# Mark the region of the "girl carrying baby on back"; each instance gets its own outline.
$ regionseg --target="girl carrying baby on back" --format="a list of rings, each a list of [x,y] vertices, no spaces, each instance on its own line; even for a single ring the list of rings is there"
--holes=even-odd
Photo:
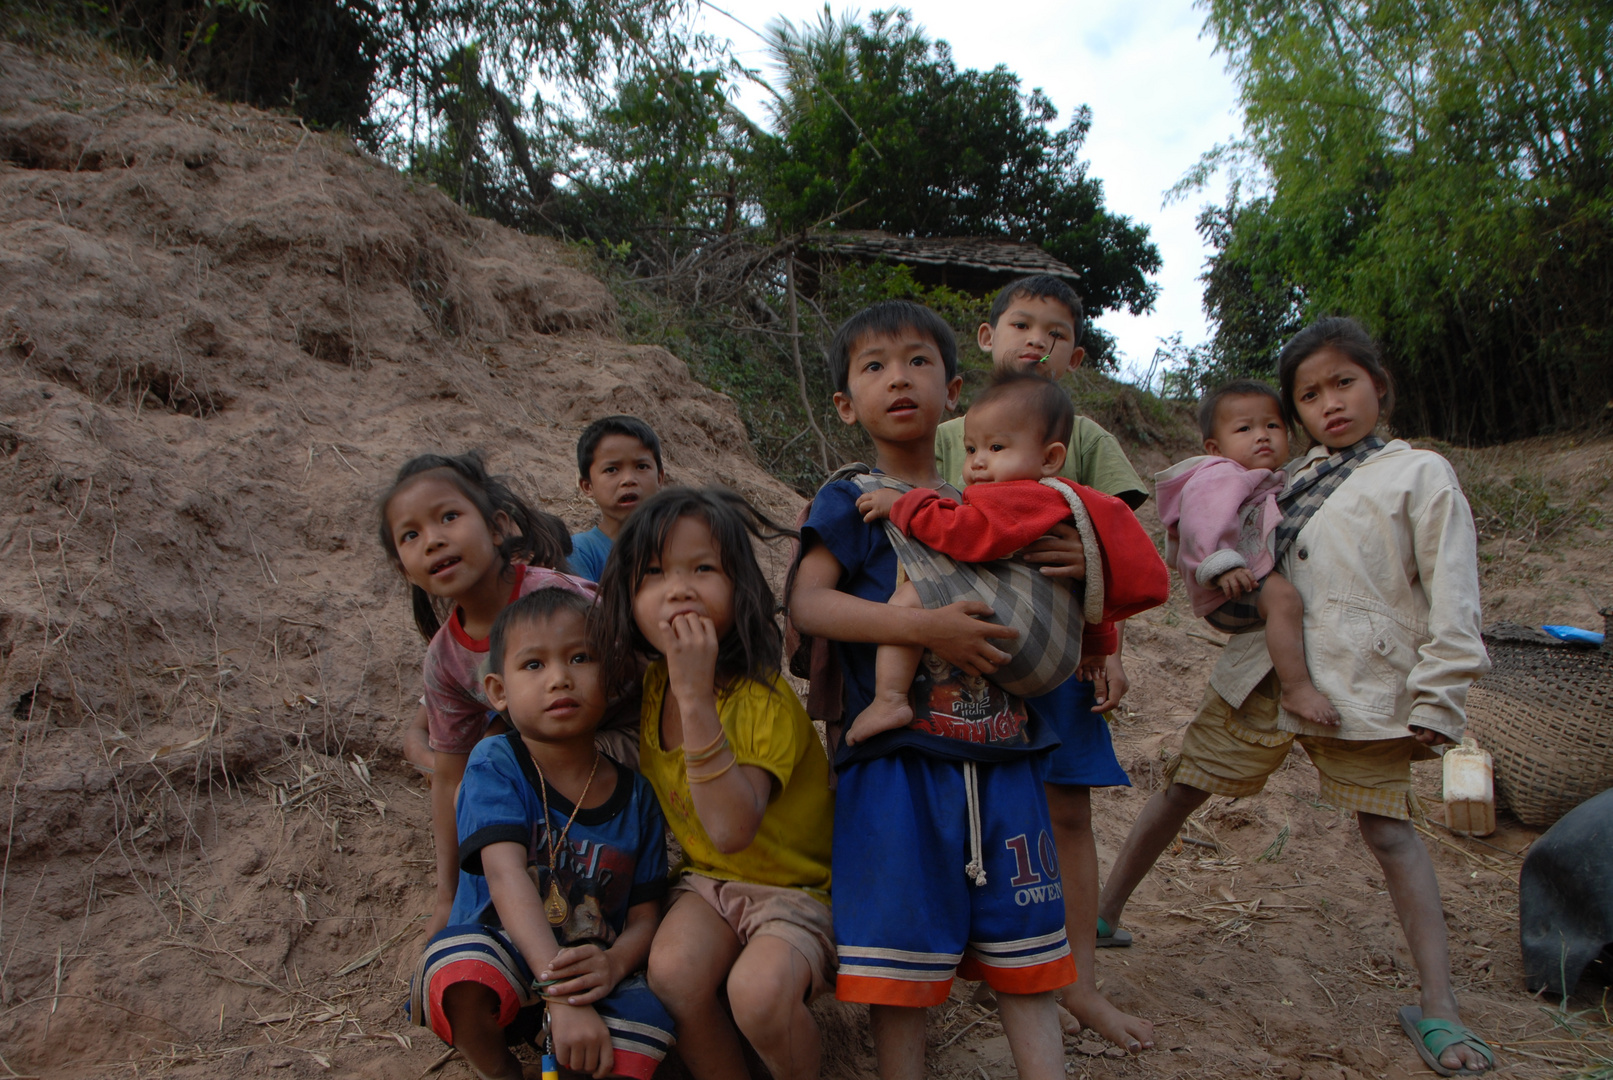
[[[1443,1075],[1479,1073],[1494,1068],[1494,1051],[1462,1022],[1452,984],[1446,927],[1433,862],[1412,824],[1411,762],[1434,757],[1431,747],[1461,740],[1467,687],[1490,667],[1482,641],[1475,526],[1455,471],[1443,456],[1376,433],[1392,404],[1392,385],[1377,345],[1357,322],[1326,317],[1300,332],[1285,346],[1279,361],[1281,418],[1304,429],[1314,446],[1291,466],[1277,503],[1281,518],[1272,530],[1273,560],[1301,600],[1303,661],[1336,717],[1318,720],[1291,709],[1273,668],[1282,644],[1276,624],[1234,635],[1225,645],[1202,703],[1166,773],[1171,783],[1143,806],[1100,897],[1099,916],[1116,925],[1126,901],[1191,813],[1213,794],[1244,798],[1258,793],[1298,740],[1319,772],[1319,798],[1356,815],[1362,838],[1378,864],[1418,972],[1421,1001],[1400,1009],[1400,1021],[1426,1065]]]

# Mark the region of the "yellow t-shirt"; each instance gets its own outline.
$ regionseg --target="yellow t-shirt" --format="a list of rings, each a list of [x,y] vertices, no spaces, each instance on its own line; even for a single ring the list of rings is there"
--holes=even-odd
[[[802,889],[827,904],[830,890],[830,857],[833,827],[833,797],[829,787],[829,764],[818,735],[794,691],[779,674],[767,685],[746,678],[719,694],[717,704],[720,721],[739,764],[760,767],[777,780],[777,787],[751,845],[728,855],[716,848],[695,812],[682,747],[669,751],[662,748],[660,726],[669,681],[665,661],[656,661],[645,673],[640,736],[640,769],[653,788],[673,832],[686,854],[683,869],[715,878]]]

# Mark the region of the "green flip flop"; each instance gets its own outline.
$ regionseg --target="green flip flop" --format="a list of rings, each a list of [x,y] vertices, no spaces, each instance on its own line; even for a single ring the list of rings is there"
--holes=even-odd
[[[1424,1019],[1420,1008],[1416,1006],[1404,1006],[1399,1011],[1400,1022],[1424,1062],[1440,1076],[1475,1076],[1494,1069],[1495,1063],[1494,1051],[1465,1025],[1440,1019]],[[1440,1062],[1439,1056],[1446,1049],[1457,1044],[1464,1044],[1478,1051],[1488,1063],[1488,1068],[1483,1070],[1453,1070]]]
[[[1130,947],[1133,942],[1133,936],[1126,928],[1112,927],[1100,916],[1096,925],[1096,940],[1095,944],[1097,948]]]

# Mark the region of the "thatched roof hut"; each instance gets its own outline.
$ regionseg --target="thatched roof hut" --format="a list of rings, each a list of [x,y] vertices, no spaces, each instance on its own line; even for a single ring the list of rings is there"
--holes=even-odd
[[[892,262],[908,265],[922,284],[932,287],[938,285],[976,294],[991,292],[1019,277],[1041,273],[1063,278],[1076,285],[1080,274],[1035,244],[988,237],[903,237],[872,230],[821,231],[808,236],[803,252],[816,254],[821,261]]]

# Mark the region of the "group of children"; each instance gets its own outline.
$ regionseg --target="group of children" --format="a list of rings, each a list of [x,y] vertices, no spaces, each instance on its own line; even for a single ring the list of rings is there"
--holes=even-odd
[[[599,527],[573,537],[470,455],[413,459],[379,503],[381,543],[410,584],[417,627],[428,640],[422,708],[405,750],[431,777],[438,882],[429,940],[412,983],[410,1015],[451,1043],[482,1078],[521,1076],[510,1046],[545,1032],[560,1066],[597,1076],[649,1077],[672,1043],[699,1080],[742,1080],[747,1042],[776,1080],[817,1076],[821,1044],[808,1003],[823,991],[865,1005],[883,1080],[923,1076],[926,1009],[946,1000],[955,975],[989,985],[1021,1077],[1064,1076],[1060,1013],[1135,1053],[1152,1046],[1152,1024],[1105,1001],[1091,977],[1095,947],[1131,944],[1118,920],[1127,898],[1189,814],[1211,794],[1253,795],[1298,738],[1319,769],[1323,798],[1354,811],[1380,864],[1423,980],[1421,1012],[1406,1022],[1421,1055],[1441,1070],[1483,1071],[1494,1059],[1457,1016],[1433,866],[1410,824],[1410,762],[1461,733],[1464,689],[1483,669],[1472,518],[1447,462],[1375,435],[1391,386],[1373,343],[1353,322],[1326,319],[1294,338],[1280,360],[1281,389],[1244,381],[1207,396],[1201,416],[1207,454],[1159,475],[1160,510],[1197,613],[1233,634],[1163,790],[1145,806],[1100,898],[1089,789],[1127,783],[1102,716],[1124,696],[1123,618],[1165,599],[1165,567],[1132,513],[1149,495],[1112,435],[1072,410],[1057,380],[1083,361],[1081,303],[1062,280],[1034,276],[1004,288],[977,336],[997,378],[962,419],[944,420],[960,396],[956,341],[943,319],[917,303],[885,301],[848,319],[831,346],[836,411],[873,443],[873,467],[841,470],[816,493],[797,535],[727,490],[669,485],[655,432],[631,416],[596,420],[578,442],[579,487],[600,506]],[[1003,614],[1025,598],[959,592],[900,554],[917,543],[960,565],[1011,558],[1070,612],[1029,632]],[[828,747],[783,675],[779,606],[754,550],[799,535],[784,602],[810,664]],[[1034,684],[1011,672],[1060,649],[1080,662]],[[1285,474],[1288,431],[1297,424],[1315,446]],[[667,833],[682,862],[668,876]]]

